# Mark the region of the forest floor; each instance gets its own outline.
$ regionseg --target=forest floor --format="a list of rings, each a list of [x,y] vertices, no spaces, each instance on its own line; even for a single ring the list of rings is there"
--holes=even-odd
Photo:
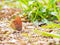
[[[19,9],[12,9],[12,8],[11,9],[9,8],[9,9],[3,9],[0,11],[0,45],[60,45],[60,39],[57,38],[53,38],[53,37],[47,37],[47,36],[43,36],[43,35],[39,34],[39,31],[44,31],[44,32],[47,32],[52,34],[56,34],[57,35],[57,32],[55,30],[60,30],[59,28],[58,29],[55,28],[55,29],[46,29],[46,28],[41,28],[40,26],[36,26],[36,25],[34,25],[33,23],[30,22],[24,22],[22,21],[22,31],[19,32],[19,31],[15,30],[11,28],[10,24],[11,24],[11,20],[13,19],[11,18],[13,15],[16,14],[17,12],[22,12]],[[37,33],[34,32],[34,30],[36,30],[37,31]],[[22,19],[22,20],[24,20]],[[36,30],[36,29],[38,29]],[[37,30],[38,30],[38,31]]]

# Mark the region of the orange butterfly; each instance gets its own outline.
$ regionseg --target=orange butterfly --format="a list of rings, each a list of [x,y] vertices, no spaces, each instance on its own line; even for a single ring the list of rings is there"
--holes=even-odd
[[[22,30],[22,22],[20,17],[18,16],[16,16],[16,17],[13,21],[11,25],[12,28],[14,28],[19,31]]]

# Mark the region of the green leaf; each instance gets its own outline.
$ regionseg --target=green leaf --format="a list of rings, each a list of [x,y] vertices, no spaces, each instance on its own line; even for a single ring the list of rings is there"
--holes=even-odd
[[[46,32],[35,29],[34,32],[35,33],[39,35],[46,36],[47,37],[51,37],[60,39],[60,35],[54,34],[53,34]]]

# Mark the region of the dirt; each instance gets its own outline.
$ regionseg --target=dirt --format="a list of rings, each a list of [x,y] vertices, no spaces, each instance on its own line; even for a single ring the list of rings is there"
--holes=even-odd
[[[10,27],[11,22],[12,21],[7,18],[11,17],[9,18],[11,19],[12,15],[16,13],[17,11],[20,12],[19,10],[14,11],[16,10],[14,9],[4,9],[4,12],[2,9],[0,12],[0,18],[4,18],[1,20],[0,21],[0,45],[60,45],[60,39],[49,37],[47,37],[33,33],[35,32],[32,31],[36,29],[44,31],[51,33],[56,33],[52,30],[54,29],[44,29],[38,26],[35,26],[33,23],[29,22],[24,22],[23,20],[22,25],[22,31],[18,31],[13,29],[13,28]],[[9,12],[6,12],[7,11]],[[48,32],[48,30],[49,30],[49,31]]]

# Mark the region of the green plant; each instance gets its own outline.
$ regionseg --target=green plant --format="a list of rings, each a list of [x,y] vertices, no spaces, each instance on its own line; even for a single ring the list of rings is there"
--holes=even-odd
[[[3,5],[3,6],[0,6],[3,7],[4,5],[7,5],[10,7],[15,8],[21,8],[23,10],[23,14],[26,15],[29,20],[30,21],[32,22],[39,21],[37,22],[42,21],[43,23],[50,24],[49,22],[51,21],[54,22],[52,21],[56,20],[60,22],[60,7],[57,7],[56,2],[59,2],[59,0],[41,0],[43,1],[37,0],[17,0],[11,1],[9,0],[4,2],[3,0]],[[55,25],[56,24],[52,23],[53,24]],[[13,2],[13,3],[12,4],[12,2]],[[54,27],[54,26],[53,25],[53,27]]]
[[[53,34],[46,32],[35,29],[33,32],[36,34],[48,37],[51,37],[60,39],[60,35],[54,34]]]
[[[39,0],[30,0],[28,1],[28,0],[19,0],[21,3],[24,4],[27,8],[24,8],[24,11],[30,21],[32,21],[32,22],[36,21],[37,19],[38,21],[45,20],[46,19],[47,21],[49,20],[50,22],[51,20],[57,20],[58,19],[60,21],[60,18],[59,18],[60,17],[59,15],[60,14],[59,12],[60,12],[60,10],[57,10],[58,8],[56,4],[56,0],[48,0],[48,2],[46,2],[46,0],[42,0],[43,3],[40,2]],[[30,5],[29,3],[31,3]],[[58,13],[59,13],[59,14]]]

